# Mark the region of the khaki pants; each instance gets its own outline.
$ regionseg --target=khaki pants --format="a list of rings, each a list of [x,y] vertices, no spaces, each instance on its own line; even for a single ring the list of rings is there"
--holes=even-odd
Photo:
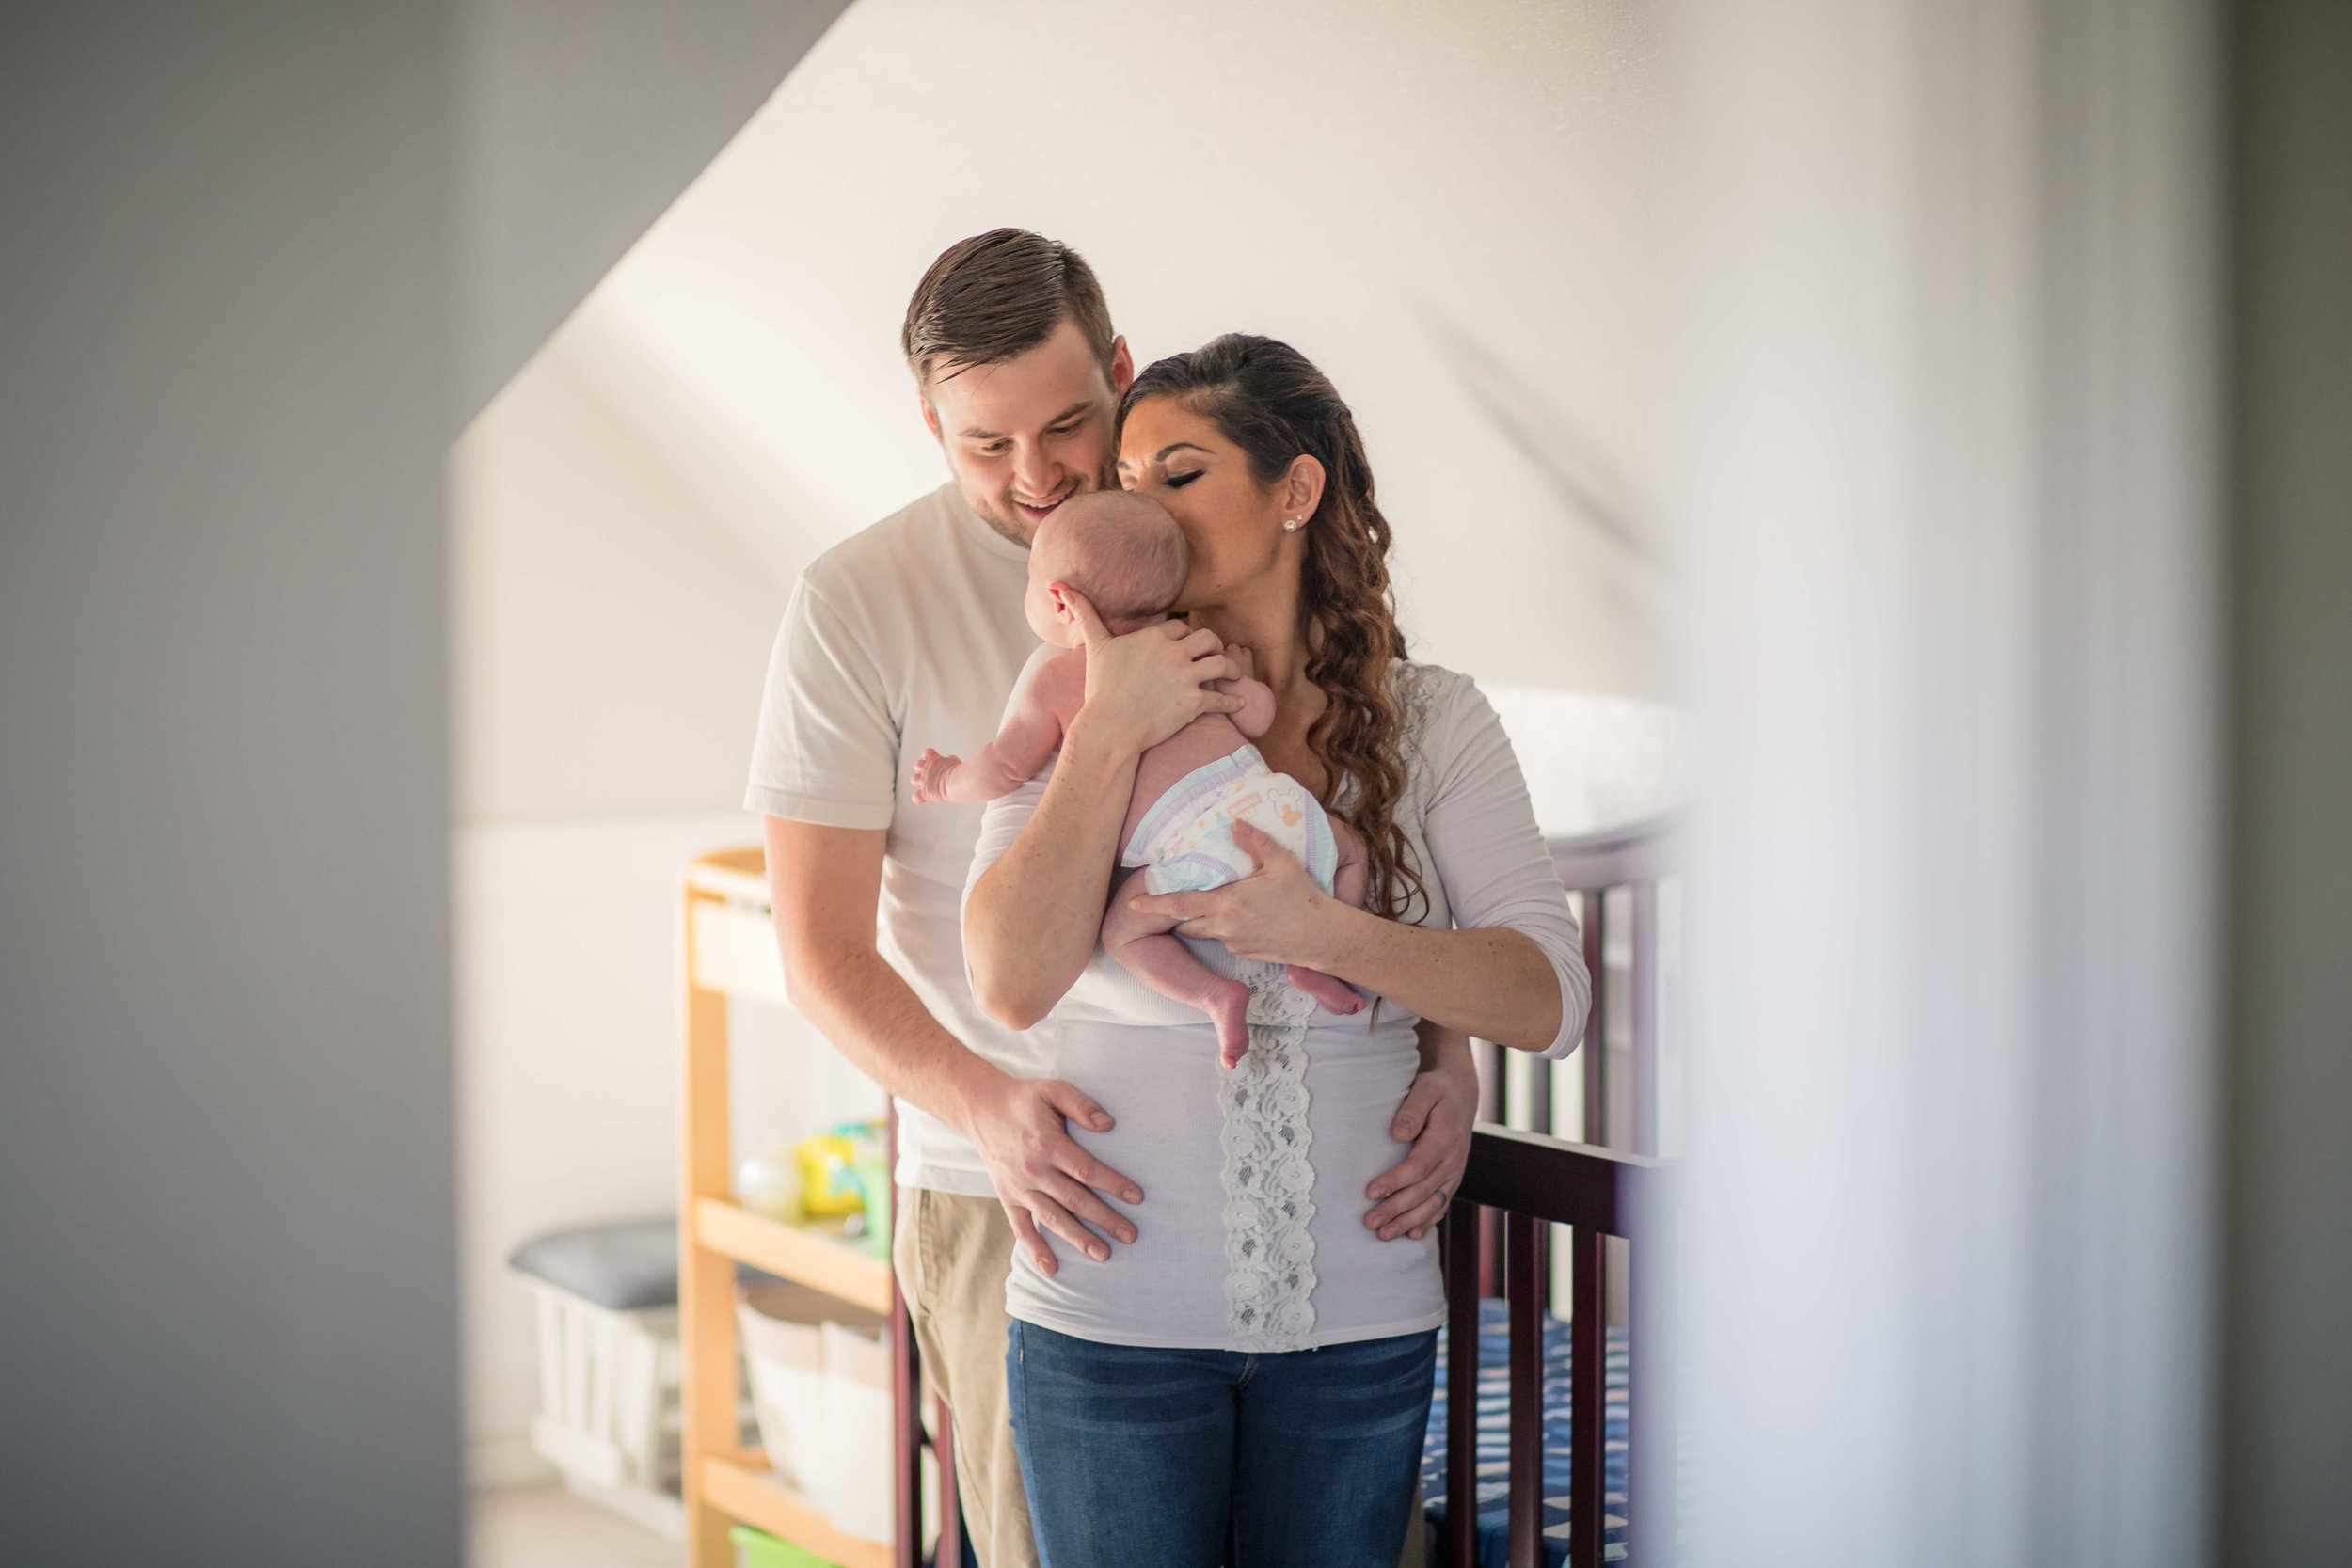
[[[901,1187],[893,1248],[894,1263],[914,1329],[927,1382],[947,1403],[952,1418],[957,1476],[965,1520],[980,1568],[1036,1568],[1037,1558],[1010,1422],[1004,1368],[1009,1328],[1004,1288],[1011,1267],[1014,1236],[997,1199]],[[1427,1554],[1422,1498],[1418,1486],[1399,1568],[1422,1568]]]
[[[902,1187],[893,1242],[894,1264],[914,1329],[927,1382],[951,1412],[954,1455],[964,1518],[980,1568],[1036,1568],[1037,1559],[1010,1423],[1004,1367],[1009,1327],[1004,1297],[1015,1238],[996,1198]]]

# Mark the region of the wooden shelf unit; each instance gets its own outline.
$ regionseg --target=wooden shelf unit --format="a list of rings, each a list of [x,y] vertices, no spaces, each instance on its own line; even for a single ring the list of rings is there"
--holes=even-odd
[[[891,1546],[847,1534],[834,1528],[820,1511],[776,1480],[762,1453],[752,1450],[736,1453],[703,1454],[697,1471],[702,1506],[717,1517],[713,1531],[723,1552],[717,1560],[732,1564],[735,1553],[725,1535],[726,1520],[745,1522],[850,1568],[894,1568],[895,1559]],[[693,1546],[699,1567],[703,1546]]]
[[[682,1109],[679,1290],[683,1483],[690,1568],[732,1568],[736,1557],[727,1533],[731,1522],[748,1523],[850,1568],[897,1568],[915,1561],[920,1544],[875,1542],[843,1533],[815,1506],[778,1480],[760,1452],[740,1448],[739,1347],[734,1264],[740,1261],[880,1314],[892,1325],[895,1363],[911,1361],[896,1279],[889,1263],[818,1231],[780,1224],[741,1208],[732,1199],[727,1006],[733,997],[787,1006],[759,847],[714,851],[691,862],[683,879],[680,942]],[[899,1528],[913,1535],[906,1457],[875,1454],[900,1471]]]

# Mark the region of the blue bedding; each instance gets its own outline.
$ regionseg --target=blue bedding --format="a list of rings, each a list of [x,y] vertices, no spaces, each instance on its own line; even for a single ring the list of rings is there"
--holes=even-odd
[[[1507,1554],[1508,1399],[1506,1304],[1490,1298],[1482,1302],[1477,1406],[1477,1568],[1505,1568]],[[1570,1345],[1566,1323],[1545,1319],[1544,1552],[1547,1564],[1564,1564],[1568,1542]],[[1625,1556],[1628,1414],[1628,1341],[1625,1328],[1611,1327],[1605,1338],[1604,1389],[1604,1560],[1613,1561]],[[1434,1528],[1446,1518],[1451,1501],[1446,1495],[1446,1417],[1448,1397],[1444,1330],[1440,1330],[1436,1394],[1424,1441],[1422,1478],[1429,1518]]]

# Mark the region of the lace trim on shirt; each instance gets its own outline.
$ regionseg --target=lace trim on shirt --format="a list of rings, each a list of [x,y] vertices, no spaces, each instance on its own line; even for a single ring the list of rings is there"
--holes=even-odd
[[[1220,1074],[1222,1171],[1227,1261],[1227,1350],[1277,1353],[1307,1348],[1315,1323],[1311,1188],[1305,1037],[1313,1001],[1288,984],[1282,965],[1237,959],[1235,975],[1249,986],[1248,1050],[1235,1069]]]

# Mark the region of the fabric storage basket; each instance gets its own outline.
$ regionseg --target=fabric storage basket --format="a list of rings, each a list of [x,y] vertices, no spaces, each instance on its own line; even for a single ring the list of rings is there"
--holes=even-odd
[[[825,1513],[834,1527],[863,1539],[888,1542],[894,1529],[891,1448],[894,1427],[885,1325],[879,1316],[804,1287],[781,1282],[747,1287],[739,1297],[739,1320],[755,1414],[770,1465],[783,1481]]]
[[[835,1321],[823,1323],[826,1406],[834,1452],[840,1456],[824,1506],[834,1527],[866,1539],[890,1543],[895,1535],[894,1468],[889,1461],[895,1432],[892,1376],[886,1337],[852,1328]]]

